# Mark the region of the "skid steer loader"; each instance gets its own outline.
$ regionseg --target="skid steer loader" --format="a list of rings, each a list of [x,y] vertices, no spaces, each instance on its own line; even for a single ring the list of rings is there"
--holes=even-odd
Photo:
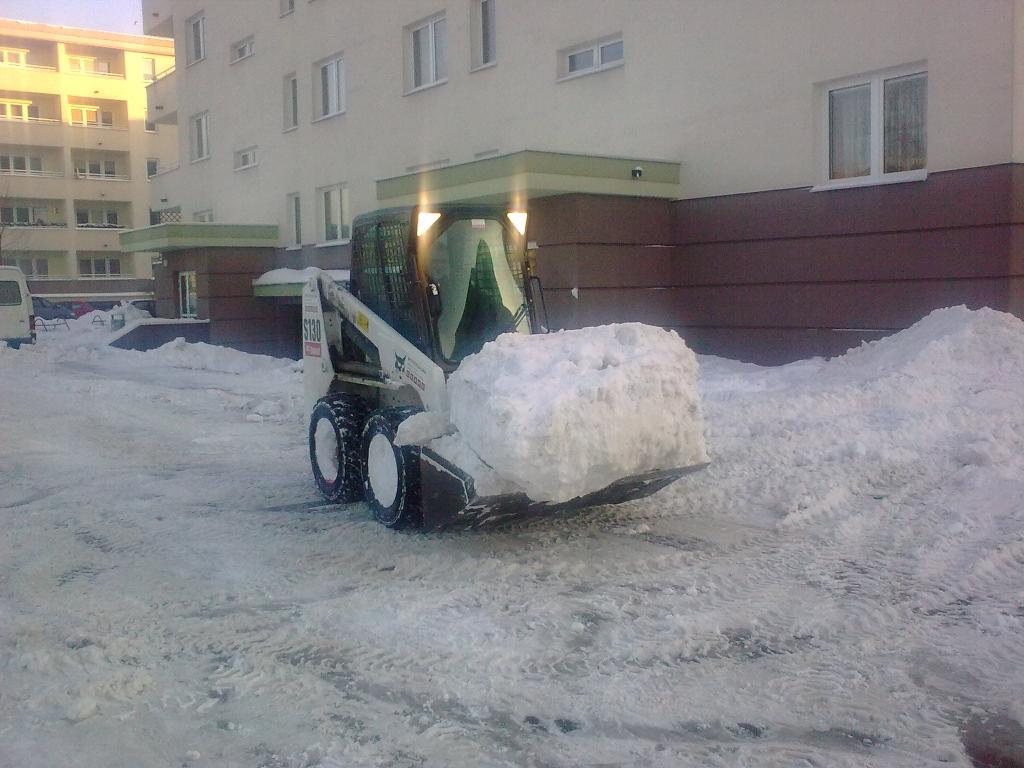
[[[546,332],[546,313],[539,279],[533,276],[525,254],[527,213],[494,206],[438,206],[386,209],[358,217],[353,224],[350,282],[338,286],[325,271],[313,276],[305,286],[302,301],[304,391],[310,415],[308,441],[313,474],[319,490],[328,500],[343,503],[366,500],[377,520],[390,527],[420,526],[426,529],[477,525],[509,516],[549,513],[636,499],[653,493],[698,467],[670,468],[616,481],[600,491],[560,504],[536,503],[523,494],[478,497],[472,475],[426,447],[395,445],[398,424],[418,411],[447,413],[447,379],[463,359],[503,333]]]

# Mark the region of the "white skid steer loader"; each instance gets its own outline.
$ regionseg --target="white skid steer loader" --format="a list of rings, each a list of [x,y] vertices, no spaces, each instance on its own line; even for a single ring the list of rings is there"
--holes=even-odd
[[[426,529],[478,525],[490,520],[526,514],[542,514],[637,499],[651,494],[698,467],[671,468],[619,480],[599,491],[561,504],[536,503],[523,494],[478,497],[471,474],[426,447],[395,445],[398,424],[418,411],[448,412],[447,376],[457,368],[461,360],[501,334],[543,332],[546,319],[539,278],[532,276],[525,249],[526,213],[496,207],[438,206],[428,210],[414,207],[382,210],[358,217],[353,225],[351,270],[349,286],[338,286],[325,271],[309,279],[303,294],[304,391],[310,415],[308,435],[311,464],[317,487],[328,500],[343,503],[366,500],[378,521],[392,528],[420,526]]]

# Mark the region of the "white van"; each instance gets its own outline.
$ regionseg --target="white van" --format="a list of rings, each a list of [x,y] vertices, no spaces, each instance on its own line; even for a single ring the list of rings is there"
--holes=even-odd
[[[8,266],[0,266],[0,340],[15,348],[19,347],[22,343],[35,343],[35,334],[33,330],[32,301],[24,275],[18,267]]]

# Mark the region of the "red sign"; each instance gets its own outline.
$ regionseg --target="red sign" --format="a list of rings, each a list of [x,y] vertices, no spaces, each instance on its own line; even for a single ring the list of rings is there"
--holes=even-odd
[[[321,357],[321,343],[317,341],[306,341],[304,344],[304,356]]]

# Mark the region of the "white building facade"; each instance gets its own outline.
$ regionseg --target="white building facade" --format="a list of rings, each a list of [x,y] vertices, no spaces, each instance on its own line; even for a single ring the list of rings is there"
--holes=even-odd
[[[1024,160],[1024,2],[1020,0],[661,0],[406,0],[388,3],[353,0],[143,0],[148,33],[174,34],[178,67],[150,87],[149,109],[159,123],[178,125],[179,168],[153,179],[153,208],[168,221],[277,225],[275,245],[290,265],[344,266],[352,216],[377,208],[425,201],[505,199],[541,211],[557,197],[582,194],[593,210],[581,212],[575,236],[531,229],[539,249],[579,247],[596,243],[624,248],[615,258],[635,263],[637,245],[677,248],[678,263],[666,286],[681,292],[676,303],[714,302],[679,271],[690,256],[720,261],[735,254],[725,244],[817,238],[826,274],[840,236],[999,225],[1008,238],[1019,221],[958,218],[951,201],[962,195],[992,194],[1012,208],[1016,164]],[[735,323],[805,332],[859,322],[870,332],[891,331],[941,297],[933,291],[906,310],[867,318],[733,318]],[[663,316],[615,311],[607,319],[639,318],[675,327],[731,328],[729,318],[670,311]],[[577,263],[575,276],[552,290],[584,289],[566,325],[605,317]],[[929,279],[1007,279],[1004,306],[1018,302],[1019,276],[980,265],[974,271],[925,275]],[[780,251],[746,270],[758,287],[783,281],[772,274],[786,254]],[[587,235],[617,210],[633,231]],[[804,222],[799,226],[749,225],[770,212]],[[613,199],[651,202],[644,209],[599,207]],[[981,249],[997,262],[1004,247],[988,238]],[[894,257],[922,261],[925,243]],[[833,228],[812,225],[823,217],[850,221]],[[966,296],[988,296],[988,288],[972,283]],[[883,271],[868,277],[890,283],[901,275]],[[840,269],[822,282],[852,282]],[[747,285],[733,274],[713,284]],[[743,302],[778,303],[766,293]],[[939,209],[915,224],[922,207]],[[736,205],[757,206],[738,215]]]

